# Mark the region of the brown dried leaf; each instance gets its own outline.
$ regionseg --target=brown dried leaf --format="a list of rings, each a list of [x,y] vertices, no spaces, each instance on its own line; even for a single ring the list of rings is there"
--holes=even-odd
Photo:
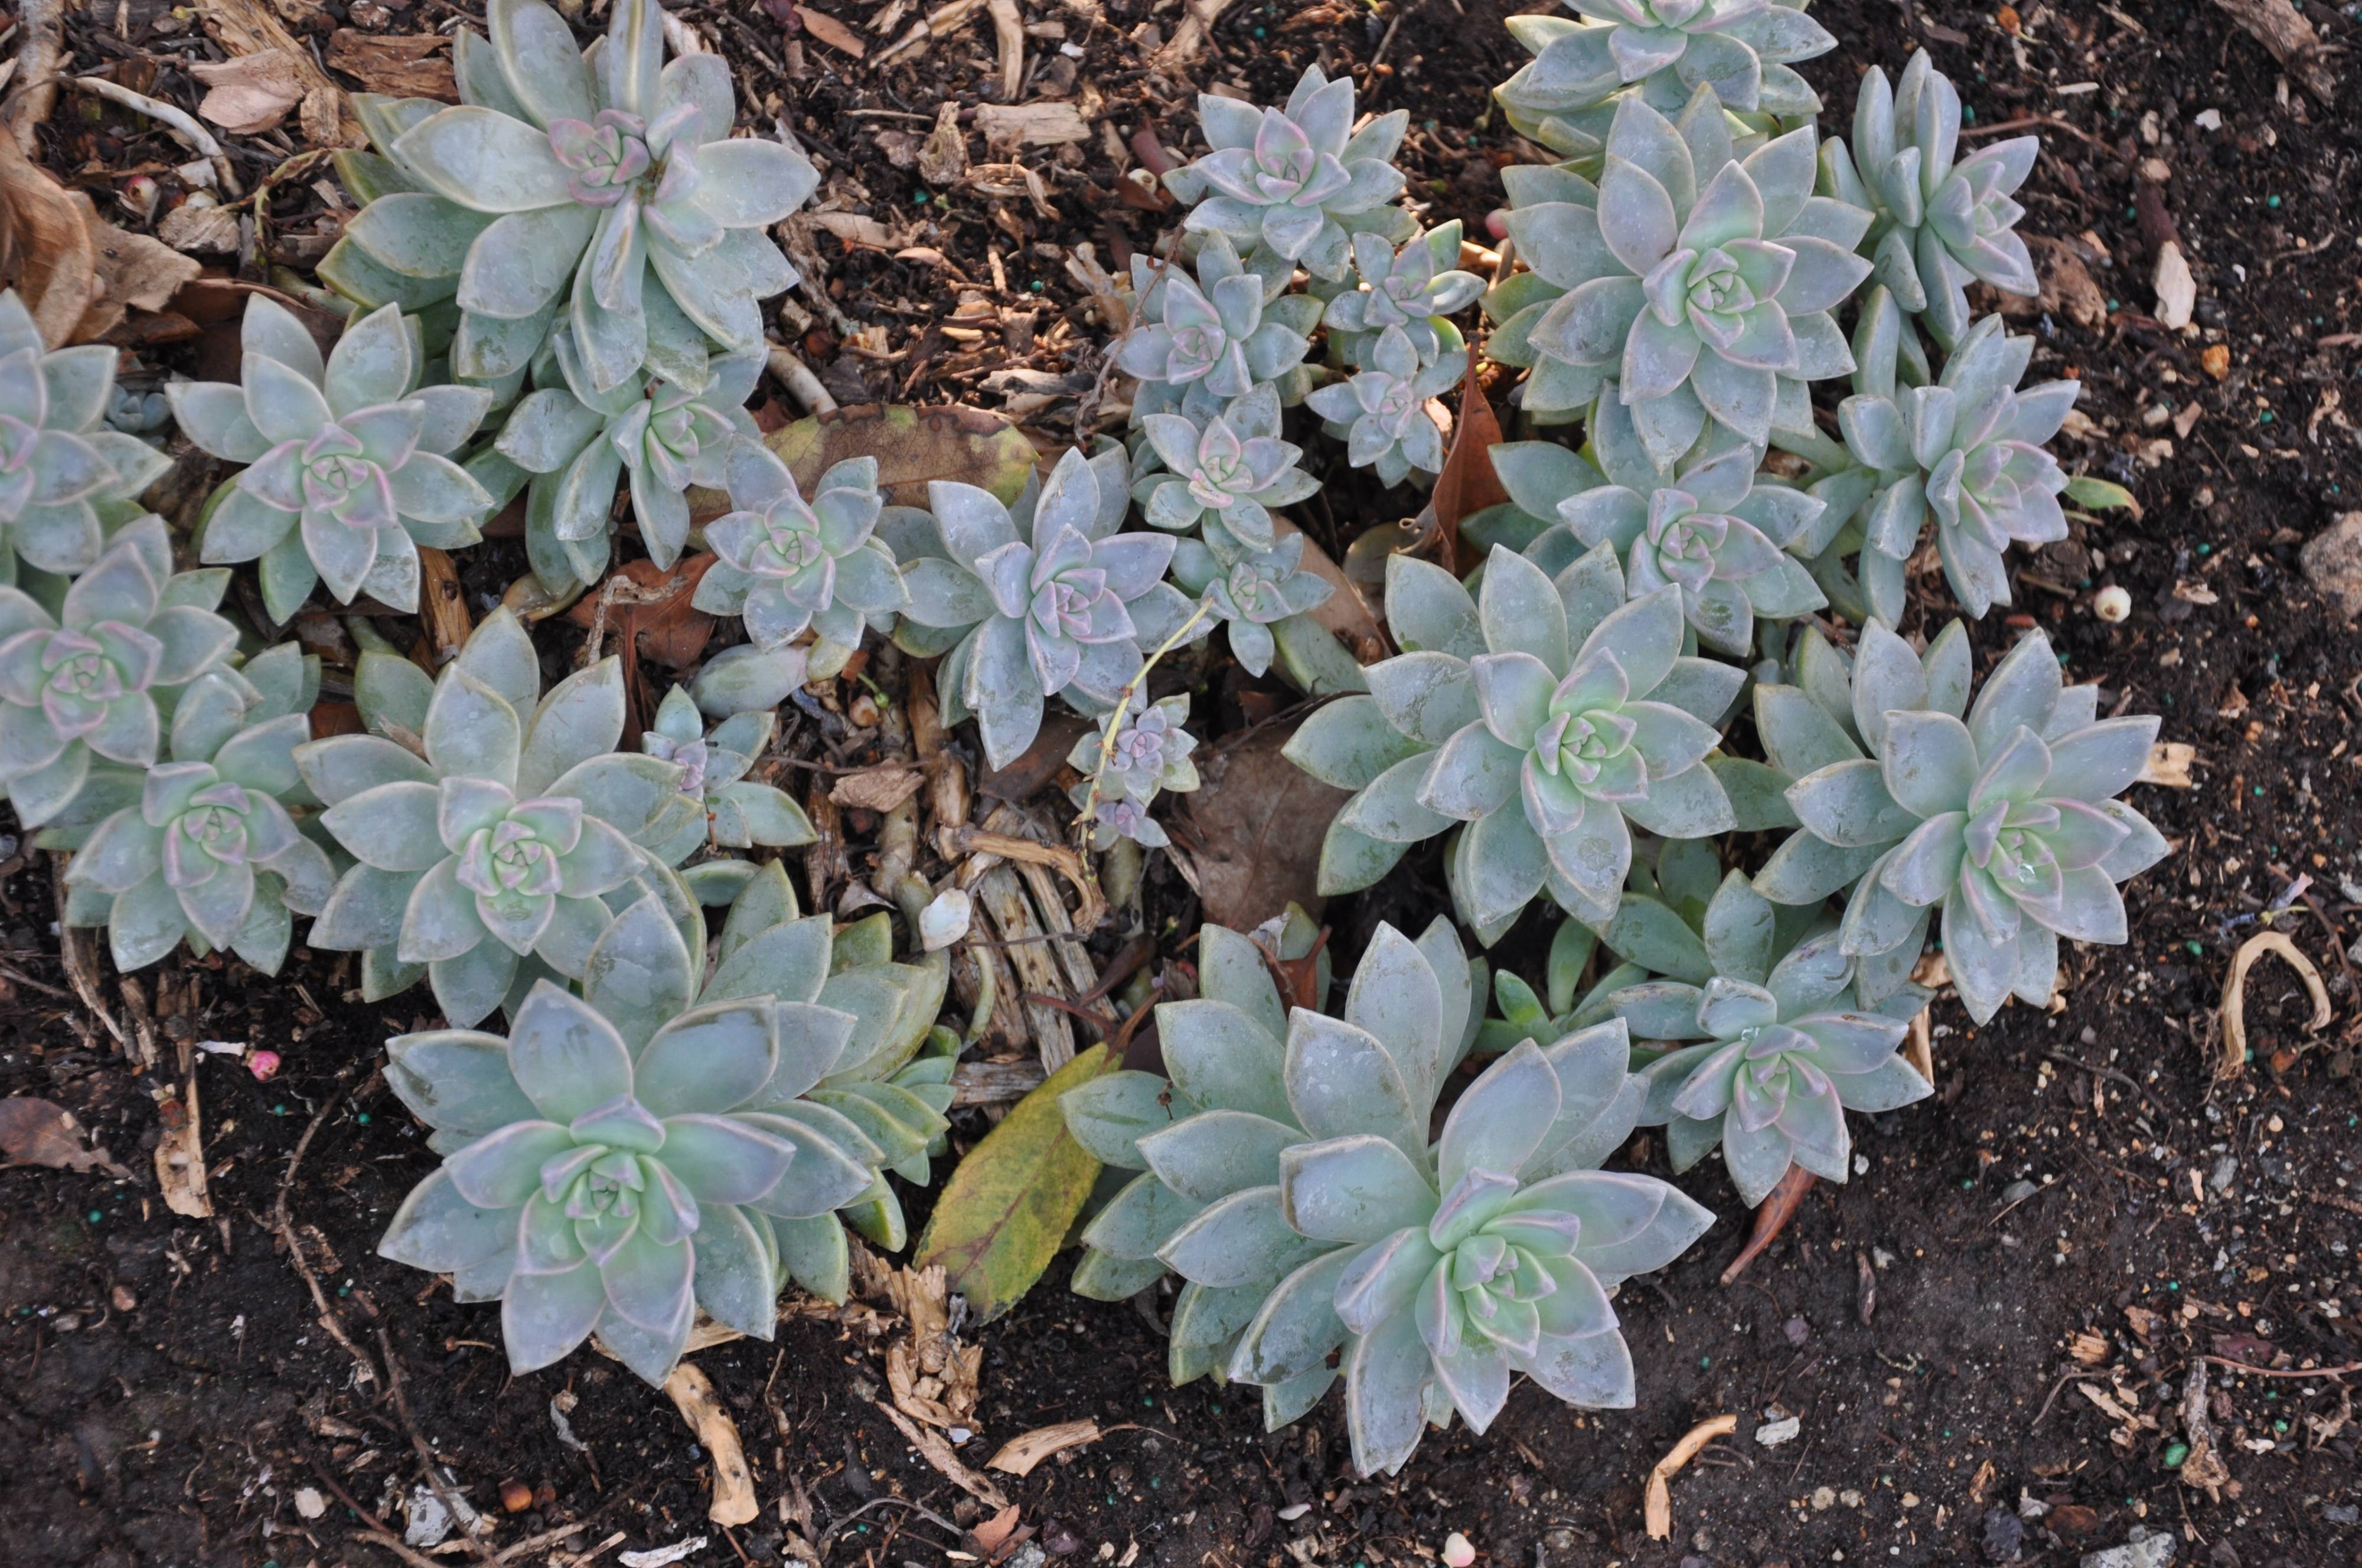
[[[867,51],[867,45],[854,29],[836,17],[806,6],[795,6],[795,14],[804,29],[822,42],[858,60],[863,59]]]
[[[368,141],[343,93],[296,39],[267,0],[210,0],[200,11],[206,30],[231,57],[243,57],[275,50],[290,53],[301,92],[300,125],[305,138],[316,147],[361,147]]]
[[[1463,381],[1452,446],[1431,494],[1430,506],[1441,536],[1442,565],[1458,577],[1474,563],[1460,560],[1459,525],[1467,515],[1511,499],[1490,462],[1489,450],[1503,439],[1501,428],[1481,385],[1473,344],[1468,348],[1468,369]]]
[[[911,407],[872,403],[844,408],[787,425],[766,438],[766,445],[789,466],[804,493],[811,494],[824,470],[836,462],[865,456],[876,457],[879,467],[878,481],[889,504],[924,506],[930,480],[958,480],[990,491],[1005,504],[1014,502],[1034,465],[1035,452],[1021,432],[993,413],[954,406]]]
[[[1309,613],[1311,620],[1338,637],[1360,662],[1366,664],[1385,657],[1389,650],[1375,615],[1348,575],[1308,534],[1300,568],[1330,583],[1333,591],[1329,599]],[[1275,530],[1278,537],[1303,533],[1290,520],[1275,514]]]
[[[383,36],[342,28],[332,34],[326,53],[327,66],[358,78],[367,91],[392,95],[429,98],[448,103],[458,102],[454,68],[448,52],[451,39],[436,35]]]
[[[218,62],[191,61],[188,72],[210,89],[196,111],[204,118],[234,134],[248,135],[276,127],[304,98],[305,90],[295,54],[287,49],[269,48]]]
[[[0,279],[14,283],[49,348],[59,348],[74,340],[75,329],[100,292],[95,252],[79,204],[55,179],[28,160],[11,136],[0,134]]]
[[[927,775],[921,769],[905,763],[889,761],[853,772],[839,778],[831,790],[831,799],[841,805],[883,812],[889,812],[910,799],[924,784]]]
[[[1022,105],[979,105],[976,111],[976,127],[984,134],[988,147],[1049,146],[1087,143],[1092,136],[1088,126],[1074,104],[1053,100]]]
[[[131,1176],[103,1146],[84,1148],[79,1126],[64,1109],[47,1099],[20,1095],[0,1099],[0,1154],[9,1165],[34,1165],[81,1172],[102,1170],[126,1180]]]
[[[987,1461],[988,1467],[1023,1477],[1044,1460],[1060,1452],[1095,1442],[1103,1435],[1097,1422],[1087,1418],[1038,1429],[1022,1434],[1005,1444]]]
[[[1201,788],[1184,797],[1206,921],[1244,932],[1297,903],[1316,915],[1324,903],[1317,889],[1317,873],[1321,845],[1330,823],[1350,794],[1315,779],[1281,755],[1293,729],[1274,726],[1252,733],[1242,743],[1200,755]]]

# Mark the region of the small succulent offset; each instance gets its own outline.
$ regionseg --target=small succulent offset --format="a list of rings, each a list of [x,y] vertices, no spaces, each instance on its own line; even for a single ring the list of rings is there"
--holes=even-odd
[[[1177,414],[1151,413],[1142,422],[1150,445],[1168,471],[1150,473],[1136,482],[1132,490],[1150,525],[1175,533],[1189,533],[1216,523],[1246,548],[1270,549],[1275,537],[1270,509],[1299,502],[1319,491],[1319,481],[1297,467],[1302,449],[1280,438],[1280,403],[1276,389],[1263,382],[1201,424]]]
[[[1580,20],[1540,15],[1510,18],[1510,31],[1536,58],[1497,91],[1513,116],[1531,121],[1549,145],[1573,155],[1585,149],[1577,128],[1595,124],[1594,111],[1629,88],[1660,110],[1678,110],[1701,86],[1712,89],[1729,112],[1783,118],[1817,114],[1821,101],[1791,64],[1834,50],[1836,39],[1797,5],[1779,0],[1566,0]]]
[[[613,657],[568,677],[543,697],[540,665],[526,631],[504,607],[486,618],[432,683],[415,666],[387,654],[365,654],[356,679],[356,700],[370,734],[334,736],[300,746],[295,758],[307,785],[327,806],[320,823],[359,863],[344,874],[311,931],[315,947],[364,952],[363,992],[372,1001],[397,993],[425,975],[447,1018],[468,1028],[509,1000],[528,956],[559,977],[579,977],[612,914],[600,896],[624,886],[645,865],[639,845],[672,845],[703,811],[680,790],[681,764],[616,751],[625,708],[620,663]]]
[[[1876,215],[1865,242],[1880,283],[1948,349],[1960,341],[1971,321],[1964,286],[1972,279],[2020,296],[2037,293],[2038,282],[2027,247],[2014,228],[2025,211],[2012,197],[2031,172],[2039,150],[2039,138],[2028,135],[1989,144],[1955,161],[1963,117],[1959,94],[1923,49],[1915,51],[1892,90],[1882,71],[1871,68],[1858,88],[1852,146],[1835,138],[1820,149],[1820,190]]]
[[[1546,286],[1567,291],[1532,319],[1524,335],[1536,361],[1525,400],[1535,414],[1584,409],[1613,381],[1657,464],[1672,465],[1715,423],[1759,446],[1777,428],[1810,427],[1808,382],[1849,373],[1854,362],[1832,314],[1870,271],[1855,250],[1870,215],[1813,193],[1815,134],[1809,125],[1763,143],[1738,159],[1719,101],[1702,87],[1674,122],[1637,97],[1617,103],[1595,195],[1571,175],[1513,216],[1511,233]]]
[[[1217,399],[1243,397],[1259,382],[1272,381],[1302,360],[1309,347],[1299,309],[1266,312],[1269,291],[1265,278],[1244,269],[1230,240],[1218,234],[1209,240],[1196,259],[1197,282],[1169,268],[1140,302],[1140,321],[1122,340],[1116,358],[1120,369],[1135,377],[1184,389],[1198,387]]]
[[[1933,993],[1906,983],[1871,1010],[1857,1004],[1851,964],[1831,925],[1782,953],[1776,947],[1774,911],[1738,872],[1732,872],[1716,893],[1705,921],[1705,941],[1716,973],[1701,986],[1661,978],[1624,988],[1607,998],[1638,1043],[1678,1043],[1640,1070],[1649,1090],[1641,1125],[1667,1127],[1667,1150],[1676,1174],[1688,1169],[1718,1145],[1743,1203],[1755,1207],[1772,1192],[1794,1164],[1834,1183],[1847,1180],[1852,1154],[1845,1111],[1885,1112],[1925,1098],[1933,1088],[1898,1053],[1904,1032]]]
[[[1355,88],[1350,77],[1330,80],[1318,65],[1308,67],[1283,109],[1263,108],[1208,93],[1198,99],[1201,127],[1212,151],[1164,177],[1167,189],[1192,207],[1184,223],[1191,233],[1222,237],[1243,254],[1264,249],[1321,278],[1339,282],[1347,275],[1349,231],[1397,233],[1409,220],[1388,205],[1403,188],[1405,176],[1391,163],[1408,126],[1407,111],[1393,110],[1354,132]]]
[[[18,559],[40,571],[67,577],[90,569],[105,547],[107,526],[138,514],[136,498],[169,469],[169,459],[146,443],[107,426],[116,396],[116,350],[105,344],[89,344],[50,351],[14,288],[0,292],[0,584],[17,581]]]
[[[2063,687],[2057,655],[2039,631],[2028,634],[1993,669],[1963,719],[1942,711],[1885,711],[1871,759],[1834,763],[1799,779],[1787,793],[1805,833],[1838,849],[1897,840],[1871,865],[1852,892],[1840,932],[1849,955],[1915,952],[1936,909],[1951,979],[1972,1020],[1987,1021],[2012,993],[2036,1006],[2047,1003],[2056,985],[2059,938],[2121,944],[2128,936],[2119,884],[2163,858],[2169,846],[2147,818],[2115,797],[2141,777],[2159,724],[2155,715],[2096,719],[2096,686]]]
[[[38,827],[64,812],[100,765],[146,770],[157,763],[166,726],[181,691],[230,654],[237,629],[215,611],[229,583],[226,570],[172,573],[171,540],[163,519],[150,514],[126,525],[89,570],[72,580],[54,615],[19,588],[0,586],[0,779],[23,827]]]
[[[1187,691],[1151,703],[1138,691],[1116,726],[1111,739],[1097,729],[1078,741],[1069,756],[1068,764],[1085,775],[1069,791],[1076,806],[1092,810],[1094,847],[1104,851],[1120,837],[1154,848],[1169,842],[1164,831],[1146,812],[1160,792],[1190,792],[1199,788],[1199,775],[1190,757],[1198,742],[1185,730],[1191,701]]]
[[[216,565],[257,559],[265,608],[279,622],[290,620],[320,581],[341,604],[365,591],[393,609],[416,611],[421,577],[418,547],[452,548],[474,543],[495,498],[450,456],[475,432],[491,401],[484,388],[421,385],[426,363],[416,323],[391,304],[351,324],[325,361],[308,329],[282,307],[259,294],[250,297],[243,318],[241,382],[175,382],[167,387],[174,415],[192,441],[211,456],[248,465],[209,502],[201,532],[201,558]]]
[[[1824,502],[1794,487],[1759,480],[1757,449],[1733,443],[1670,471],[1654,465],[1620,399],[1604,394],[1594,421],[1591,444],[1606,481],[1564,499],[1558,509],[1567,530],[1584,548],[1608,544],[1623,559],[1628,593],[1638,599],[1671,584],[1679,587],[1685,617],[1702,644],[1743,657],[1753,648],[1756,619],[1789,620],[1827,605],[1827,599],[1807,570],[1785,548],[1823,510]],[[1527,550],[1550,569],[1557,559],[1540,540]]]
[[[466,381],[498,381],[523,374],[557,323],[570,327],[590,388],[608,392],[651,370],[685,388],[702,388],[710,343],[730,351],[760,348],[759,299],[786,291],[798,277],[767,231],[811,194],[818,174],[799,152],[775,140],[731,138],[736,110],[729,69],[721,55],[690,55],[668,62],[658,0],[617,0],[605,38],[585,51],[559,14],[538,0],[491,0],[485,14],[490,43],[464,29],[454,41],[460,105],[367,96],[355,105],[384,162],[370,164],[381,193],[357,215],[320,271],[337,286],[372,305],[400,295],[413,305],[456,301],[453,371]]]
[[[582,997],[540,980],[517,1008],[507,1038],[458,1028],[404,1035],[389,1042],[389,1083],[434,1133],[445,1162],[404,1199],[378,1250],[394,1261],[453,1275],[460,1301],[502,1301],[502,1330],[513,1373],[552,1365],[592,1333],[638,1375],[659,1386],[682,1352],[697,1309],[747,1336],[771,1338],[778,1297],[803,1256],[826,1255],[817,1227],[841,1234],[832,1212],[877,1186],[877,1150],[849,1121],[807,1097],[846,1056],[862,1021],[853,1014],[772,988],[825,961],[828,934],[798,922],[772,944],[731,945],[710,980],[657,898],[644,898],[618,916],[588,955]]]
[[[300,832],[286,806],[313,803],[292,759],[292,749],[310,738],[308,714],[319,684],[318,660],[288,643],[258,655],[238,670],[217,667],[186,687],[172,714],[168,756],[138,778],[138,800],[102,819],[67,867],[69,924],[107,926],[115,966],[126,973],[159,961],[188,937],[197,951],[231,950],[265,974],[276,974],[291,944],[292,913],[316,914],[330,892],[336,874],[325,851]]]
[[[634,513],[648,557],[659,569],[670,570],[686,546],[691,521],[686,491],[691,484],[718,488],[723,483],[729,457],[740,439],[757,439],[757,428],[743,405],[764,369],[762,349],[713,357],[703,389],[692,391],[657,376],[637,380],[603,392],[590,386],[568,326],[556,328],[535,364],[535,388],[509,413],[494,447],[500,454],[534,477],[527,495],[528,557],[547,588],[598,582],[609,560],[613,498],[619,480],[627,479]]]
[[[1408,335],[1423,363],[1434,361],[1447,348],[1436,326],[1436,320],[1454,315],[1474,301],[1485,287],[1480,276],[1457,269],[1462,226],[1455,219],[1409,239],[1397,249],[1374,233],[1353,236],[1352,255],[1361,287],[1337,294],[1327,305],[1323,322],[1338,338],[1341,351],[1351,363],[1366,359],[1369,345],[1362,341],[1393,326]]]
[[[1872,614],[1898,623],[1905,607],[1904,567],[1930,521],[1948,582],[1971,617],[1982,617],[1993,604],[2012,602],[2004,553],[2012,541],[2036,546],[2067,538],[2067,523],[2058,497],[2069,479],[2043,445],[2059,430],[2079,396],[2081,382],[2064,379],[2019,389],[2034,348],[2032,338],[2006,336],[2001,316],[1987,316],[1959,339],[1935,386],[1896,386],[1890,395],[1856,394],[1839,405],[1840,425],[1849,454],[1873,474],[1874,491],[1863,508],[1860,582]]]
[[[1115,704],[1143,662],[1143,645],[1153,647],[1185,624],[1192,607],[1179,591],[1163,580],[1177,543],[1170,535],[1118,532],[1130,503],[1126,455],[1119,446],[1093,459],[1069,450],[1036,491],[1030,485],[1013,512],[986,490],[957,481],[933,481],[929,492],[936,541],[944,552],[904,561],[910,602],[902,615],[922,628],[966,630],[937,674],[947,724],[976,717],[989,764],[1004,767],[1033,742],[1047,698],[1056,695],[1086,713],[1104,713]]]
[[[1718,725],[1746,677],[1737,667],[1684,655],[1682,593],[1672,585],[1629,602],[1614,550],[1603,544],[1552,579],[1532,561],[1496,545],[1476,598],[1440,568],[1398,556],[1388,560],[1387,619],[1406,654],[1368,668],[1369,690],[1319,709],[1289,742],[1286,755],[1317,778],[1356,792],[1339,812],[1323,845],[1319,883],[1325,892],[1368,888],[1415,844],[1457,827],[1446,866],[1456,909],[1489,945],[1541,891],[1576,916],[1598,923],[1615,917],[1633,855],[1632,826],[1669,838],[1698,838],[1732,829],[1733,804],[1708,756],[1719,744]]]
[[[1176,548],[1171,569],[1174,582],[1211,607],[1209,617],[1223,624],[1231,654],[1250,675],[1260,676],[1270,668],[1278,648],[1272,626],[1293,616],[1308,613],[1327,601],[1334,590],[1330,582],[1301,566],[1307,541],[1293,532],[1265,550],[1246,547],[1218,526],[1209,528],[1204,540],[1183,540]]]
[[[1606,1292],[1624,1278],[1670,1264],[1712,1223],[1709,1213],[1663,1182],[1589,1169],[1624,1140],[1640,1106],[1624,1029],[1616,1022],[1542,1046],[1523,1041],[1465,1089],[1432,1145],[1428,1132],[1440,1086],[1468,1048],[1472,970],[1448,925],[1440,921],[1418,942],[1381,925],[1356,974],[1341,1020],[1299,1007],[1282,1016],[1276,993],[1225,976],[1221,988],[1249,999],[1248,1006],[1213,997],[1159,1008],[1171,1084],[1143,1074],[1111,1075],[1066,1098],[1067,1123],[1084,1144],[1117,1165],[1148,1169],[1087,1228],[1085,1241],[1114,1260],[1154,1239],[1154,1258],[1189,1281],[1175,1307],[1172,1353],[1176,1376],[1211,1370],[1264,1390],[1267,1426],[1293,1421],[1343,1372],[1354,1465],[1364,1474],[1399,1471],[1429,1424],[1446,1425],[1455,1411],[1481,1433],[1498,1414],[1518,1373],[1577,1406],[1623,1408],[1634,1402],[1634,1369]],[[1225,933],[1200,968],[1260,963],[1253,943]]]
[[[739,615],[757,649],[778,650],[810,629],[828,646],[848,656],[872,624],[883,626],[911,600],[891,549],[874,534],[883,506],[875,456],[847,459],[822,473],[812,501],[806,503],[787,464],[757,440],[735,446],[727,461],[725,483],[734,511],[705,525],[706,544],[722,558],[697,585],[691,602],[710,613]]]
[[[817,835],[804,811],[783,790],[745,778],[770,744],[777,728],[777,712],[767,710],[733,715],[707,733],[698,707],[688,692],[676,685],[660,702],[652,730],[641,735],[641,750],[647,756],[680,766],[679,792],[699,808],[672,841],[651,845],[651,853],[667,865],[679,865],[701,846],[742,849],[755,846],[785,847],[812,843]]]
[[[1408,333],[1390,325],[1369,346],[1367,362],[1346,380],[1317,389],[1305,401],[1323,419],[1330,433],[1345,440],[1352,466],[1372,468],[1383,484],[1401,483],[1411,472],[1440,473],[1445,458],[1440,429],[1426,404],[1458,384],[1467,369],[1463,359],[1448,355],[1424,363]]]

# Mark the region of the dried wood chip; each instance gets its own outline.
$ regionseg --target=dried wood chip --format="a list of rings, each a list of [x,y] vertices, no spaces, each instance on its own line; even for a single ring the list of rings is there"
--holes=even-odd
[[[203,118],[234,134],[252,134],[277,127],[302,100],[304,91],[295,55],[290,50],[271,48],[217,62],[192,61],[188,67],[189,72],[210,89],[196,110]]]
[[[1090,128],[1074,104],[1052,100],[1022,105],[979,105],[976,111],[976,123],[989,146],[1003,147],[1019,145],[1045,146],[1087,142],[1090,137]]]
[[[711,1382],[699,1368],[684,1361],[676,1364],[667,1377],[663,1387],[712,1460],[712,1494],[707,1516],[715,1523],[726,1526],[746,1525],[757,1516],[758,1504],[737,1426],[722,1405]]]
[[[843,776],[831,787],[831,799],[840,805],[882,812],[890,812],[913,797],[927,779],[926,772],[905,762],[888,761]]]
[[[2191,744],[2178,742],[2158,742],[2152,745],[2148,758],[2136,782],[2186,790],[2195,787],[2190,769],[2195,759],[2195,747]]]
[[[1672,1507],[1669,1481],[1708,1442],[1736,1431],[1739,1420],[1735,1414],[1725,1414],[1700,1423],[1685,1434],[1652,1469],[1645,1487],[1645,1518],[1647,1532],[1652,1540],[1669,1540],[1672,1533]]]
[[[342,28],[332,34],[325,55],[328,66],[356,77],[368,91],[396,96],[424,97],[448,103],[458,102],[454,68],[449,55],[450,39],[437,35],[384,36]]]

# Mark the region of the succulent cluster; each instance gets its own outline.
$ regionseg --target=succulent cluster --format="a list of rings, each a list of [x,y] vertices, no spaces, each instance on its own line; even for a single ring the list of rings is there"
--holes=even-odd
[[[719,559],[700,581],[691,602],[711,613],[738,615],[756,649],[776,655],[809,630],[840,667],[872,624],[887,624],[911,600],[890,547],[874,536],[882,507],[876,457],[864,457],[837,463],[821,476],[812,500],[806,503],[787,464],[758,442],[739,443],[727,459],[723,480],[733,510],[705,525],[706,541]]]
[[[37,828],[65,813],[96,772],[109,769],[147,770],[156,766],[181,694],[233,650],[237,629],[215,610],[229,584],[226,570],[173,573],[171,539],[162,518],[149,514],[125,525],[94,564],[65,589],[55,613],[18,587],[0,587],[0,780],[22,826]]]
[[[616,750],[625,717],[622,668],[612,656],[542,693],[539,659],[523,625],[504,609],[489,615],[437,678],[388,654],[364,653],[355,685],[365,734],[335,735],[300,746],[294,756],[305,783],[326,806],[320,823],[357,863],[339,878],[309,939],[318,948],[363,952],[363,994],[379,1000],[426,977],[446,1016],[463,1028],[519,999],[538,976],[580,977],[613,913],[602,898],[626,887],[646,864],[642,846],[674,845],[706,815],[701,802],[684,792],[681,763]]]
[[[91,569],[105,548],[108,531],[139,514],[137,497],[166,471],[169,461],[150,446],[109,425],[116,397],[116,351],[97,343],[50,351],[15,289],[0,290],[0,585],[17,582],[18,563],[41,573],[68,577]]]
[[[679,794],[697,809],[671,840],[652,844],[650,852],[666,866],[679,866],[701,848],[789,847],[811,843],[817,835],[803,810],[786,791],[745,777],[769,746],[778,728],[777,713],[767,709],[730,715],[708,732],[696,703],[685,690],[675,686],[659,703],[653,728],[640,736],[643,754],[679,767]]]
[[[292,943],[292,914],[317,914],[336,877],[330,859],[287,809],[315,805],[293,760],[293,750],[310,738],[309,715],[319,684],[319,661],[287,643],[260,653],[236,668],[216,666],[182,689],[172,716],[164,756],[144,771],[116,769],[80,797],[84,802],[119,791],[135,799],[99,819],[66,868],[68,925],[106,927],[116,966],[126,973],[160,961],[188,937],[196,951],[232,950],[263,974],[276,974]]]
[[[1553,578],[1530,560],[1496,545],[1475,596],[1436,567],[1401,556],[1388,560],[1386,618],[1405,653],[1367,668],[1368,693],[1348,696],[1316,712],[1289,741],[1286,755],[1317,778],[1356,793],[1340,811],[1323,845],[1319,876],[1323,892],[1351,891],[1374,884],[1416,843],[1453,833],[1446,864],[1456,911],[1489,944],[1543,891],[1575,916],[1602,922],[1615,916],[1632,856],[1633,827],[1676,839],[1715,835],[1737,825],[1731,801],[1709,758],[1745,674],[1736,667],[1682,654],[1685,621],[1681,590],[1672,584],[1631,601],[1613,547],[1603,543]]]
[[[1142,1171],[1089,1223],[1076,1289],[1101,1297],[1152,1282],[1168,1266],[1186,1281],[1174,1310],[1170,1357],[1176,1382],[1209,1373],[1262,1388],[1268,1427],[1297,1419],[1342,1375],[1354,1463],[1363,1473],[1399,1471],[1427,1427],[1458,1415],[1481,1433],[1498,1413],[1518,1374],[1577,1406],[1623,1408],[1634,1402],[1634,1366],[1607,1293],[1626,1277],[1670,1264],[1712,1223],[1706,1211],[1661,1181],[1594,1169],[1630,1132],[1643,1099],[1620,1022],[1509,1051],[1466,1088],[1431,1143],[1429,1122],[1443,1079],[1464,1055],[1474,1030],[1472,966],[1440,920],[1417,942],[1382,924],[1361,960],[1340,1019],[1300,1006],[1284,1011],[1256,936],[1206,926],[1200,933],[1201,997],[1157,1010],[1169,1081],[1143,1073],[1115,1073],[1069,1093],[1062,1104],[1076,1137],[1108,1164]]]
[[[319,270],[333,285],[370,308],[391,304],[426,314],[448,337],[451,370],[462,381],[514,390],[558,326],[568,329],[588,390],[608,393],[653,374],[690,392],[704,389],[715,354],[761,348],[760,300],[792,286],[797,275],[767,231],[802,204],[817,185],[817,173],[797,150],[774,140],[732,138],[736,105],[728,65],[719,54],[667,59],[659,0],[616,0],[605,37],[586,51],[558,13],[537,0],[491,0],[483,37],[463,28],[453,38],[460,105],[359,94],[354,107],[376,151],[339,158],[346,181],[365,202]]]
[[[1070,791],[1076,807],[1089,812],[1094,846],[1104,851],[1120,837],[1153,848],[1169,842],[1163,829],[1148,814],[1148,808],[1161,792],[1192,792],[1200,786],[1198,771],[1190,757],[1198,743],[1185,730],[1191,701],[1186,692],[1150,702],[1144,691],[1136,692],[1109,733],[1093,732],[1077,742],[1067,760],[1082,776]]]

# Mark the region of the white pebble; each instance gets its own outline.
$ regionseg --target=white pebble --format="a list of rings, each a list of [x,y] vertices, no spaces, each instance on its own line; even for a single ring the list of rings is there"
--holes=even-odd
[[[935,896],[921,913],[919,923],[922,948],[928,952],[939,951],[958,942],[967,934],[971,925],[973,908],[971,895],[957,889],[948,889]]]
[[[2131,596],[2125,589],[2118,585],[2110,585],[2100,590],[2092,601],[2092,613],[2102,621],[2112,624],[2123,623],[2130,615],[2132,606]]]

